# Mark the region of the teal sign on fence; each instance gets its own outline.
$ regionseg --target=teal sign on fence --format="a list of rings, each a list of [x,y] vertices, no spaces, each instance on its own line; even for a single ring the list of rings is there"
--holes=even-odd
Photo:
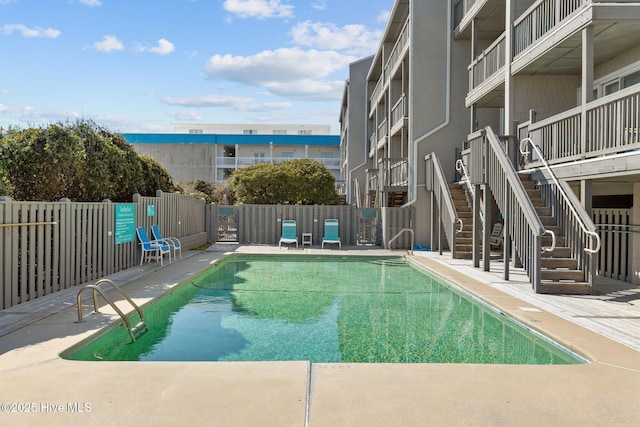
[[[148,205],[147,208],[147,216],[150,217],[154,217],[155,215],[156,209],[155,205]]]
[[[129,243],[135,241],[135,204],[117,204],[115,207],[115,244]]]

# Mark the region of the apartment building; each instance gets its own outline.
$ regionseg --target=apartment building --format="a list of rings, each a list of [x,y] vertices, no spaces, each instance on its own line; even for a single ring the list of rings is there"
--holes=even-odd
[[[373,60],[373,56],[352,63],[349,67],[349,77],[345,84],[340,113],[340,155],[342,160],[341,172],[345,185],[343,193],[348,204],[364,206],[366,194],[366,187],[360,184],[365,182],[367,169],[371,167],[369,160],[369,151],[366,143],[367,139],[367,84],[366,77]]]
[[[640,2],[625,0],[479,0],[423,1],[397,0],[368,79],[379,82],[371,93],[369,111],[370,157],[379,163],[378,178],[391,181],[369,185],[380,195],[382,190],[404,190],[402,176],[406,176],[408,200],[420,208],[418,218],[427,218],[426,229],[444,229],[453,256],[461,257],[467,251],[477,267],[489,268],[490,233],[497,221],[503,225],[505,278],[512,263],[524,266],[536,292],[590,293],[596,274],[640,284],[640,192]],[[435,172],[441,166],[446,185],[439,184]],[[458,230],[470,228],[474,229],[471,237]],[[450,127],[447,138],[437,138]],[[472,208],[470,214],[463,213],[466,204]],[[406,161],[397,174],[391,171]],[[437,112],[449,112],[445,119]]]
[[[139,154],[149,155],[165,167],[177,183],[198,179],[214,182],[221,182],[229,178],[235,170],[247,166],[262,163],[276,163],[288,160],[307,158],[320,161],[332,172],[338,185],[342,187],[340,175],[340,139],[338,135],[320,134],[299,134],[300,127],[276,126],[276,130],[288,131],[292,133],[265,133],[261,134],[238,132],[234,134],[200,133],[196,132],[184,133],[141,134],[132,133],[123,135]],[[194,127],[189,130],[208,129],[204,125],[198,128]],[[308,130],[320,132],[320,128]],[[253,130],[253,126],[243,128]]]
[[[451,42],[452,27],[451,8],[445,1],[398,0],[394,4],[379,47],[365,75],[365,98],[348,97],[349,121],[343,114],[341,123],[343,147],[348,134],[349,156],[365,150],[364,181],[360,175],[351,173],[349,186],[360,188],[359,206],[391,207],[398,206],[416,206],[420,212],[430,212],[431,196],[425,190],[425,167],[424,156],[434,151],[450,166],[447,171],[450,180],[454,179],[455,147],[460,145],[468,133],[468,112],[464,104],[467,84],[468,43],[462,42],[456,45]],[[417,240],[424,242],[430,239],[431,229],[428,217],[419,215],[421,219],[414,226]],[[352,66],[347,90],[352,91],[360,63]],[[364,125],[366,138],[356,147],[355,129]],[[343,170],[360,170],[359,161],[344,157],[347,163]],[[364,119],[353,113],[357,108],[365,109]],[[343,112],[348,111],[343,100]]]

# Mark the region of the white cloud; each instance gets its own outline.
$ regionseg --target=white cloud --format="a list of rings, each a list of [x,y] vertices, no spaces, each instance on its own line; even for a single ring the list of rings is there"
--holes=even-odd
[[[210,58],[206,65],[206,71],[211,79],[232,81],[251,86],[261,87],[267,90],[269,94],[295,99],[324,100],[340,100],[344,87],[344,81],[327,81],[323,80],[334,72],[341,70],[358,58],[332,51],[304,50],[297,48],[282,48],[273,51],[267,50],[251,56],[216,55]]]
[[[317,10],[325,10],[326,8],[326,0],[318,0],[312,4],[312,8],[316,9]]]
[[[251,56],[216,55],[210,58],[206,65],[206,70],[211,79],[220,79],[238,82],[244,84],[260,86],[270,82],[289,82],[299,80],[323,78],[353,62],[356,58],[331,51],[305,50],[298,48],[282,48],[273,51],[267,50]]]
[[[153,53],[161,55],[167,55],[171,53],[175,50],[175,46],[169,41],[163,38],[159,40],[157,45],[153,47],[147,47],[139,44],[134,47],[135,51],[142,52],[147,51]]]
[[[5,24],[2,28],[2,34],[9,35],[16,31],[21,33],[23,37],[28,38],[47,38],[54,39],[60,36],[61,32],[59,30],[55,30],[51,28],[47,28],[45,29],[40,27],[30,28],[22,24]]]
[[[322,101],[340,101],[342,97],[344,88],[344,81],[301,80],[296,82],[286,83],[288,82],[275,82],[267,84],[266,86],[272,94],[288,98],[295,99],[313,100]]]
[[[124,49],[122,42],[112,35],[103,36],[103,41],[94,43],[93,46],[96,50],[104,52],[120,51]]]
[[[340,28],[333,24],[305,21],[295,25],[291,31],[291,35],[295,44],[322,49],[344,50],[362,55],[367,55],[373,53],[377,48],[381,36],[381,32],[370,32],[364,25],[356,24],[346,25]]]
[[[92,7],[96,7],[101,5],[101,1],[99,0],[78,0],[79,2],[79,3]]]
[[[292,108],[293,104],[285,102],[260,103],[249,97],[222,96],[218,95],[212,95],[203,97],[179,98],[165,97],[161,101],[169,105],[193,108],[229,108],[235,111],[242,112],[265,112],[280,111]],[[200,120],[195,117],[188,120]],[[186,116],[196,113],[190,112]],[[170,113],[173,115],[178,113]]]
[[[287,110],[293,107],[293,104],[289,102],[281,102],[277,103],[257,103],[241,104],[237,105],[235,109],[242,112],[267,112],[282,111]]]
[[[225,0],[223,6],[225,10],[241,18],[256,18],[260,19],[273,18],[286,18],[293,16],[294,5],[282,4],[280,0]]]
[[[184,111],[182,112],[172,112],[168,113],[169,116],[178,121],[200,121],[204,118],[200,115],[194,111]]]
[[[175,46],[169,41],[163,38],[158,41],[158,45],[149,49],[150,52],[155,53],[162,55],[166,55],[174,51],[175,50]]]
[[[16,1],[18,0],[0,0],[0,4],[8,4]]]
[[[49,123],[64,120],[81,118],[80,114],[73,112],[64,112],[53,110],[41,109],[30,106],[9,106],[0,104],[0,114],[4,114],[8,116],[26,123],[41,122]]]
[[[386,10],[383,10],[378,16],[377,18],[377,22],[380,23],[384,23],[386,24],[390,17],[390,11]]]
[[[198,108],[215,107],[233,107],[240,104],[252,102],[253,98],[227,96],[211,95],[209,96],[187,98],[180,98],[166,97],[162,99],[165,104],[184,107]]]

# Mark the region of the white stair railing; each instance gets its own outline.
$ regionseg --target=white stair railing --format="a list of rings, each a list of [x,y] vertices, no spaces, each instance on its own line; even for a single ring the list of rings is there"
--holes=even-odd
[[[464,225],[462,220],[458,217],[454,202],[440,163],[435,153],[425,155],[427,180],[426,185],[426,190],[431,191],[439,210],[438,215],[440,220],[437,223],[438,230],[433,230],[438,237],[438,248],[441,255],[442,253],[443,243],[441,238],[440,223],[444,229],[453,257],[455,258],[456,254],[455,235],[463,230]]]
[[[520,152],[524,157],[529,156],[529,145],[533,149],[542,165],[545,177],[550,180],[551,188],[543,193],[548,199],[553,198],[552,205],[556,211],[551,213],[558,219],[567,238],[567,244],[572,248],[572,256],[578,259],[579,268],[585,271],[587,282],[593,285],[593,277],[595,269],[588,257],[600,251],[601,245],[601,240],[589,215],[582,208],[578,199],[566,183],[560,182],[548,163],[540,147],[534,143],[531,138],[523,138],[520,143]]]

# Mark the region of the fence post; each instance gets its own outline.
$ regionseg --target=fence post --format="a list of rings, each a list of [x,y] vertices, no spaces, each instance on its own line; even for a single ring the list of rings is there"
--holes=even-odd
[[[15,282],[12,279],[13,274],[12,270],[17,266],[17,260],[11,259],[17,256],[11,249],[11,237],[13,233],[9,227],[3,227],[0,231],[0,247],[2,250],[2,255],[0,259],[0,280],[2,280],[2,287],[0,290],[0,309],[11,307],[11,284]],[[0,223],[5,224],[12,224],[12,217],[11,198],[4,196],[0,196]]]

